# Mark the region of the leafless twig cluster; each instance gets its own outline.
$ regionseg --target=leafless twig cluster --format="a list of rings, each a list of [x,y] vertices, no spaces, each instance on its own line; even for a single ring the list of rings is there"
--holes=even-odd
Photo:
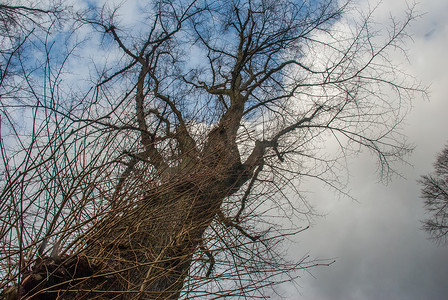
[[[296,185],[301,178],[316,178],[339,190],[341,161],[322,154],[321,148],[325,141],[332,140],[338,144],[342,157],[363,147],[377,155],[382,173],[387,174],[394,159],[398,159],[409,150],[396,128],[403,118],[402,109],[416,92],[424,92],[405,77],[389,60],[389,51],[401,49],[407,25],[415,17],[410,10],[402,22],[394,21],[386,39],[371,30],[370,15],[355,23],[340,22],[350,4],[339,5],[338,1],[284,1],[258,0],[236,1],[171,1],[155,0],[145,7],[137,27],[128,28],[120,22],[120,9],[92,8],[72,15],[74,32],[48,30],[15,46],[24,53],[13,57],[17,72],[1,85],[2,141],[2,162],[0,243],[1,289],[5,299],[157,299],[241,297],[264,298],[264,288],[295,279],[298,270],[332,263],[303,257],[291,262],[285,259],[281,241],[306,229],[296,221],[312,212]],[[99,37],[96,52],[112,54],[90,60],[82,54],[89,39],[78,38],[83,34]],[[38,9],[18,8],[12,18],[24,16],[31,20],[49,12]],[[87,70],[80,81],[73,72],[74,65]],[[9,16],[8,7],[0,6],[0,15]],[[395,91],[393,99],[387,91]]]

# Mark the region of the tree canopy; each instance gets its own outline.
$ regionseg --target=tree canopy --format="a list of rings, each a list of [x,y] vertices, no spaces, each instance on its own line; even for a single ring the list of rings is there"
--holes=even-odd
[[[125,16],[125,6],[90,6],[36,29],[29,28],[30,38],[11,41],[12,50],[2,62],[11,61],[10,74],[1,84],[2,160],[0,247],[4,295],[61,299],[101,297],[105,299],[168,299],[206,297],[265,297],[265,288],[294,278],[297,270],[322,264],[306,257],[291,262],[284,257],[281,241],[307,228],[300,222],[312,212],[297,186],[303,178],[316,178],[341,191],[345,156],[366,148],[378,158],[381,174],[388,175],[392,162],[410,151],[398,129],[410,99],[423,90],[391,62],[391,55],[402,53],[408,24],[415,16],[410,9],[401,21],[394,18],[385,33],[373,27],[370,13],[356,18],[347,17],[352,4],[335,1],[292,1],[252,0],[231,1],[185,0],[173,1],[153,0],[141,6],[139,15]],[[323,150],[329,141],[338,144],[339,151],[331,156]]]
[[[446,243],[448,235],[448,211],[447,207],[448,203],[448,148],[445,148],[437,157],[434,167],[435,171],[431,174],[422,176],[420,183],[422,186],[422,192],[421,197],[424,199],[425,207],[430,216],[424,222],[423,229],[427,231],[436,242],[441,243]]]

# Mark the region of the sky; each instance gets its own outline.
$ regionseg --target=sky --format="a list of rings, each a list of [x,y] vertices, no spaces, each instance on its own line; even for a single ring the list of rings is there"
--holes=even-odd
[[[436,156],[448,142],[448,76],[448,59],[446,54],[448,47],[448,0],[421,0],[417,5],[417,12],[424,14],[409,27],[414,41],[407,43],[409,62],[400,67],[429,87],[429,99],[414,99],[412,110],[402,125],[403,132],[416,148],[407,159],[409,164],[398,165],[398,171],[403,177],[393,177],[387,184],[379,181],[375,159],[366,152],[348,161],[350,176],[348,190],[355,200],[337,195],[330,189],[309,181],[299,188],[310,192],[308,199],[316,211],[326,216],[314,219],[311,228],[298,236],[289,250],[292,259],[308,254],[312,257],[337,260],[329,267],[318,267],[303,272],[297,282],[299,289],[289,283],[276,288],[285,299],[320,300],[420,299],[445,299],[448,294],[448,246],[439,246],[429,239],[427,233],[421,230],[421,222],[425,217],[423,202],[419,197],[421,188],[417,182],[421,175],[431,173]],[[408,5],[404,0],[389,0],[379,4],[375,15],[380,23],[391,15],[402,16]],[[121,16],[134,15],[136,1],[129,1],[121,7]],[[364,11],[376,5],[374,1],[359,0],[355,3]],[[136,21],[128,18],[131,25]],[[129,25],[123,17],[124,25]]]
[[[424,85],[429,85],[429,99],[414,99],[412,110],[402,124],[402,128],[410,143],[415,144],[415,151],[407,158],[408,164],[402,164],[397,171],[403,176],[394,178],[386,184],[378,180],[376,160],[368,153],[363,153],[349,161],[350,179],[348,189],[356,200],[336,195],[333,191],[310,181],[300,188],[310,192],[308,199],[315,209],[325,216],[314,219],[310,229],[301,233],[289,250],[292,259],[308,254],[312,257],[337,260],[332,266],[314,268],[303,272],[297,282],[300,288],[288,284],[280,286],[278,290],[287,299],[311,300],[416,299],[445,299],[448,294],[448,246],[439,246],[429,239],[427,233],[421,230],[421,220],[426,219],[423,200],[419,198],[421,186],[416,182],[421,176],[431,172],[437,155],[448,142],[448,59],[447,55],[448,43],[448,0],[420,0],[416,8],[423,15],[409,27],[414,41],[408,44],[409,64],[401,67],[422,81]],[[393,15],[402,15],[407,6],[405,0],[389,0],[382,3],[377,10],[378,18]],[[359,0],[359,5],[364,8],[368,6],[364,0]],[[124,6],[130,12],[136,7]]]
[[[448,43],[448,0],[421,0],[416,9],[424,14],[409,27],[414,41],[408,44],[409,64],[402,67],[429,87],[429,100],[414,99],[412,110],[401,127],[411,143],[415,145],[415,150],[407,159],[410,165],[402,164],[398,170],[403,178],[395,177],[387,184],[379,182],[373,157],[366,152],[349,161],[350,181],[348,188],[355,200],[336,196],[333,191],[311,184],[301,187],[311,192],[310,201],[317,211],[326,216],[314,220],[310,229],[300,234],[290,252],[292,257],[301,257],[305,252],[316,258],[335,258],[336,262],[329,267],[319,267],[304,272],[298,282],[301,287],[297,290],[290,286],[282,286],[286,299],[335,300],[366,299],[446,299],[448,295],[448,246],[439,246],[429,239],[427,233],[421,230],[421,220],[426,218],[423,201],[419,196],[421,187],[417,182],[420,176],[432,172],[436,156],[448,142],[448,59],[447,55]],[[407,5],[404,0],[382,2],[378,12],[382,16],[402,14]]]

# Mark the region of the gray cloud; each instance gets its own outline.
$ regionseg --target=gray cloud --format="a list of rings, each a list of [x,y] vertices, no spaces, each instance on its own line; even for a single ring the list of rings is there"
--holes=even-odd
[[[428,12],[411,27],[415,42],[409,45],[410,73],[419,78],[426,84],[431,84],[429,102],[422,99],[415,99],[412,110],[403,125],[404,131],[416,148],[408,160],[413,166],[403,165],[399,170],[404,178],[396,178],[386,186],[376,181],[374,159],[365,153],[351,162],[350,192],[359,202],[344,198],[338,200],[332,192],[317,188],[318,192],[311,195],[310,199],[319,211],[327,212],[327,216],[317,220],[312,228],[298,237],[299,242],[291,252],[301,254],[307,251],[312,255],[320,257],[336,257],[336,263],[330,267],[310,270],[314,277],[304,272],[300,282],[300,295],[285,286],[284,291],[289,299],[445,299],[448,294],[448,246],[438,246],[428,240],[426,233],[420,230],[421,225],[420,221],[426,217],[419,197],[420,191],[417,181],[419,177],[432,171],[432,165],[436,155],[448,141],[448,71],[448,59],[445,52],[448,47],[448,20],[445,15],[448,10],[447,1],[427,0],[418,4],[419,11]],[[399,14],[400,8],[395,5],[384,9],[392,9]],[[317,189],[310,184],[309,190]]]
[[[430,102],[416,98],[413,109],[403,125],[404,132],[417,147],[408,160],[414,167],[403,165],[400,171],[404,178],[396,178],[387,186],[377,182],[375,159],[365,153],[351,161],[350,191],[358,202],[343,197],[339,199],[333,192],[315,183],[303,184],[301,188],[312,192],[308,198],[318,211],[326,213],[326,217],[316,219],[311,229],[299,235],[297,243],[289,249],[291,256],[299,258],[309,252],[312,257],[325,258],[336,258],[336,263],[331,266],[309,270],[313,276],[304,271],[298,282],[301,287],[298,292],[291,284],[278,288],[288,299],[334,300],[343,299],[444,299],[448,293],[448,247],[439,247],[427,239],[426,233],[420,230],[420,220],[425,218],[417,179],[432,170],[432,165],[436,155],[448,141],[448,59],[446,54],[448,47],[448,1],[438,0],[421,0],[419,6],[420,12],[428,12],[413,25],[414,43],[409,44],[410,65],[408,71],[431,86]],[[386,19],[391,9],[393,14],[400,14],[406,5],[403,1],[388,1],[382,5],[380,12]],[[120,19],[127,25],[125,21],[133,22],[134,10],[138,9],[137,1],[130,1]],[[82,70],[74,73],[85,74],[84,66]],[[86,46],[86,53],[91,49]],[[95,55],[89,52],[86,56]],[[97,56],[105,56],[97,52]]]

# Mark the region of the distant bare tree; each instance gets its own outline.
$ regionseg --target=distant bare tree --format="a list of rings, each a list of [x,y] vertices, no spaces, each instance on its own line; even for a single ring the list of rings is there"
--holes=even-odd
[[[3,297],[9,299],[158,299],[239,297],[264,298],[264,288],[295,279],[297,270],[331,262],[314,261],[304,257],[292,262],[285,259],[280,241],[306,229],[297,223],[312,212],[296,185],[304,177],[318,178],[336,189],[342,188],[339,179],[344,157],[365,147],[378,157],[381,173],[388,175],[391,163],[409,150],[397,129],[407,102],[419,89],[389,61],[389,51],[401,51],[407,25],[414,17],[410,10],[403,21],[394,20],[386,37],[371,29],[369,14],[361,22],[341,21],[349,6],[338,1],[285,1],[263,0],[222,1],[173,1],[153,0],[146,6],[138,27],[128,28],[120,23],[120,9],[92,8],[76,15],[76,30],[69,34],[63,31],[37,36],[33,43],[33,59],[19,55],[15,61],[24,68],[16,78],[14,93],[2,93],[1,110],[6,117],[2,145],[3,172],[1,197],[0,249]],[[84,32],[84,37],[101,35],[94,60],[81,55],[85,41],[79,37]],[[321,150],[327,140],[339,144],[340,156],[329,157]],[[88,68],[81,81],[71,71],[74,65]]]
[[[424,199],[425,207],[430,216],[424,223],[423,229],[427,231],[436,242],[441,243],[446,243],[448,236],[448,148],[446,147],[437,157],[437,159],[434,165],[435,171],[433,174],[422,176],[420,183],[423,187],[421,197]]]

